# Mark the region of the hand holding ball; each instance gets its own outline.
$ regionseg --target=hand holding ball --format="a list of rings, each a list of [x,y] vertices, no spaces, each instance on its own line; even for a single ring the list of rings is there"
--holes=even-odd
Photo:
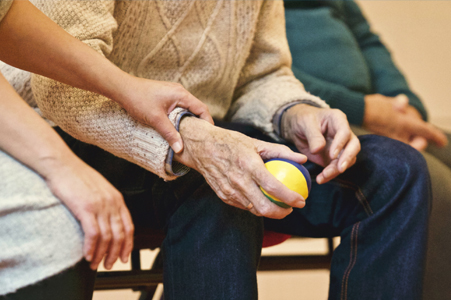
[[[305,199],[308,197],[311,187],[311,178],[307,169],[300,164],[286,159],[277,158],[277,159],[268,160],[265,164],[266,167],[272,175],[273,175],[286,186],[290,189],[298,193]],[[269,195],[262,187],[261,189],[266,197],[274,203],[281,207],[286,208],[291,207],[273,196]]]

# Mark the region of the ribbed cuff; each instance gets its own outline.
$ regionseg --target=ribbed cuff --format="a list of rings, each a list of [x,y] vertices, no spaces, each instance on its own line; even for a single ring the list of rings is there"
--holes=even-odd
[[[187,173],[190,169],[179,163],[172,165],[173,152],[166,140],[152,128],[149,126],[137,123],[132,137],[131,152],[132,160],[139,165],[161,177],[165,180],[172,180]],[[175,108],[168,116],[169,119],[174,126],[180,122],[181,118],[185,115],[187,111],[181,108]]]
[[[169,148],[169,152],[165,163],[165,170],[168,175],[175,176],[179,177],[184,175],[190,171],[190,168],[176,161],[173,161],[174,152],[172,148]],[[195,116],[195,115],[188,111],[183,111],[177,115],[175,126],[176,130],[179,131],[179,129],[180,123],[183,117],[188,116]]]
[[[321,107],[319,104],[313,101],[309,100],[299,100],[289,103],[288,103],[281,107],[275,114],[273,118],[273,125],[275,133],[281,138],[281,123],[283,115],[287,110],[294,106],[298,104],[306,104],[317,107]]]

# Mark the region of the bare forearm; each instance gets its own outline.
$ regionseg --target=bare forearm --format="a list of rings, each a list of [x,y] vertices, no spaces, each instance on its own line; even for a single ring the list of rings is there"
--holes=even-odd
[[[15,0],[8,13],[0,24],[0,60],[19,68],[48,77],[73,86],[101,94],[114,100],[121,99],[123,87],[129,76],[100,54],[67,33],[26,0]]]
[[[4,77],[0,75],[0,89],[2,93],[0,104],[0,149],[8,153],[43,176],[46,177],[51,170],[63,163],[69,163],[75,160],[75,156],[67,147],[61,139],[41,117],[35,112],[19,97],[8,83]]]

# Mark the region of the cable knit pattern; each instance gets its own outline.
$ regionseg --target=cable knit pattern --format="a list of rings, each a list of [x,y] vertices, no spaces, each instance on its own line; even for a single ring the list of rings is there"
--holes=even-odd
[[[207,105],[213,117],[255,125],[269,134],[274,134],[272,119],[278,109],[288,103],[299,100],[310,100],[323,107],[327,106],[322,100],[307,93],[300,82],[294,78],[290,69],[291,57],[285,36],[283,2],[279,1],[228,1],[224,0],[210,1],[176,0],[150,1],[74,1],[33,0],[34,4],[71,34],[97,50],[126,72],[138,76],[151,79],[178,82]],[[110,152],[140,165],[166,179],[174,178],[164,173],[164,163],[169,147],[151,128],[137,123],[115,103],[104,97],[59,83],[43,77],[32,75],[32,88],[38,104],[45,116],[53,121],[73,136],[83,141],[97,145]]]

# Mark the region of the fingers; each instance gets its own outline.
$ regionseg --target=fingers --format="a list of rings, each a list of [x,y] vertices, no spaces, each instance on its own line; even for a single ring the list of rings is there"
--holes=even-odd
[[[409,145],[419,151],[423,151],[428,145],[428,141],[424,138],[419,136],[415,136],[410,140]]]
[[[125,263],[127,262],[131,252],[133,250],[134,232],[134,225],[132,221],[132,219],[128,210],[124,205],[120,213],[122,218],[124,229],[125,238],[124,241],[121,253],[121,260],[124,264]]]
[[[360,142],[356,135],[352,133],[351,132],[351,137],[339,158],[338,165],[338,169],[340,173],[342,173],[348,168],[352,165],[352,161],[356,159],[357,154],[359,153],[361,149]]]
[[[395,97],[394,96],[393,107],[397,112],[405,113],[409,104],[409,100],[407,96],[403,94],[401,94]]]
[[[84,242],[83,251],[85,259],[89,262],[91,262],[95,254],[98,240],[100,231],[98,224],[94,216],[90,214],[87,214],[80,220],[84,234]]]
[[[300,164],[304,164],[307,160],[307,156],[293,151],[288,147],[284,145],[268,143],[257,140],[254,140],[254,144],[256,145],[257,151],[263,160],[275,158],[282,158],[290,160],[296,162]]]
[[[336,118],[333,130],[336,131],[336,135],[330,138],[333,138],[332,142],[330,146],[330,152],[329,154],[331,159],[336,159],[344,149],[351,139],[353,135],[353,134],[345,118],[341,119]]]
[[[100,235],[98,241],[95,253],[90,265],[92,270],[96,270],[101,261],[108,249],[112,238],[112,235],[110,226],[109,221],[107,217],[103,215],[99,215],[97,220],[99,227],[100,231]]]
[[[124,203],[121,208],[109,215],[103,211],[95,218],[94,214],[86,215],[81,222],[85,233],[84,252],[86,260],[91,262],[91,268],[95,271],[103,258],[105,257],[104,265],[106,269],[111,269],[116,260],[120,257],[122,262],[126,263],[133,248],[133,242],[134,226],[129,212]]]
[[[188,96],[177,105],[188,110],[197,116],[198,116],[202,119],[212,124],[214,124],[214,122],[209,112],[208,107],[208,106],[189,93],[188,92]]]
[[[304,208],[305,204],[305,199],[299,194],[293,191],[288,188],[281,182],[276,178],[262,165],[262,168],[255,173],[259,175],[255,178],[255,182],[260,186],[270,195],[274,198],[279,200],[283,202],[292,207]]]
[[[167,141],[174,152],[178,153],[182,152],[183,148],[183,141],[179,133],[171,122],[163,112],[162,112],[159,117],[153,119],[152,122],[148,122],[147,124],[151,124],[158,133]]]
[[[321,173],[317,176],[316,180],[318,184],[322,184],[327,182],[331,180],[340,174],[340,172],[338,168],[338,159],[335,159],[331,161],[329,165],[325,167]]]
[[[312,153],[317,153],[321,151],[326,145],[326,141],[321,131],[320,127],[319,122],[308,122],[308,124],[304,129],[304,133],[308,142],[310,151]]]
[[[423,121],[410,118],[406,120],[406,128],[415,136],[419,136],[424,138],[428,141],[435,143],[437,146],[442,147],[446,145],[448,141],[446,136],[443,132],[432,125]]]
[[[111,215],[110,218],[110,226],[112,234],[112,238],[109,245],[108,249],[107,254],[104,261],[104,265],[107,270],[111,269],[113,265],[118,258],[122,249],[123,242],[125,238],[125,236],[121,217],[118,215]]]

